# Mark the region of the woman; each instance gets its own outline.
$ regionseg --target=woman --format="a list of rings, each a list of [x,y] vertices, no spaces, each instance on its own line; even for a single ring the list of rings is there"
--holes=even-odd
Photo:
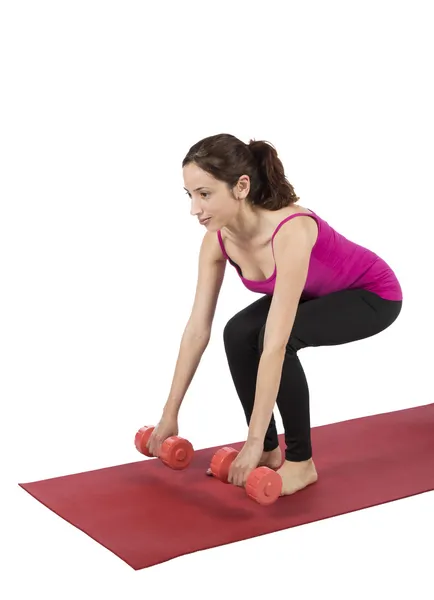
[[[177,417],[180,405],[210,338],[212,323],[227,261],[235,268],[243,285],[262,296],[231,318],[224,328],[224,345],[230,371],[249,426],[247,440],[231,467],[228,480],[236,485],[243,486],[250,472],[261,464],[277,470],[282,478],[282,495],[291,494],[315,482],[318,478],[312,456],[308,384],[297,353],[301,348],[343,344],[370,337],[386,329],[396,320],[402,308],[402,289],[392,269],[375,253],[345,238],[313,211],[297,204],[299,199],[285,176],[283,166],[273,146],[265,141],[251,141],[248,145],[228,133],[204,138],[190,149],[182,163],[185,188],[191,200],[191,212],[207,230],[200,249],[198,282],[192,312],[184,333],[170,393],[161,419],[147,446],[156,457],[162,442],[168,437],[178,433]],[[285,454],[283,463],[273,413],[276,402],[284,424]]]

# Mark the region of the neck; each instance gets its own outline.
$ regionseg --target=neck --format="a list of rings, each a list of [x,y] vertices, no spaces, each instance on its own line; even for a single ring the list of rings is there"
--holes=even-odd
[[[232,236],[243,242],[250,241],[260,235],[263,227],[263,215],[261,209],[242,206],[239,211],[235,216],[223,229]]]

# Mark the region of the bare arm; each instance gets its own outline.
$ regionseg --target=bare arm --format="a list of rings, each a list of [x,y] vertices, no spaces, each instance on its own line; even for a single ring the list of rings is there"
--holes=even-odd
[[[226,262],[222,255],[216,234],[207,232],[204,237],[200,250],[198,276],[196,291],[192,311],[181,340],[180,347],[170,391],[164,410],[165,415],[177,416],[182,402],[199,365],[202,356],[210,340],[213,321],[219,294],[224,277]]]
[[[164,410],[164,414],[177,417],[182,402],[196,372],[203,354],[209,342],[209,337],[205,336],[201,338],[190,335],[187,327],[181,339],[180,347],[170,391]]]

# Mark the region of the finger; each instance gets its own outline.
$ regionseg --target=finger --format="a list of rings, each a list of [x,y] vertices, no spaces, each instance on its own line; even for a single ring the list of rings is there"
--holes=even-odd
[[[155,433],[154,433],[150,436],[148,446],[149,451],[153,454],[154,452],[156,440]]]
[[[234,475],[233,480],[234,485],[238,486],[239,484],[239,474],[238,469]]]
[[[242,485],[245,486],[248,476],[249,472],[250,471],[246,469],[243,474],[242,481]]]

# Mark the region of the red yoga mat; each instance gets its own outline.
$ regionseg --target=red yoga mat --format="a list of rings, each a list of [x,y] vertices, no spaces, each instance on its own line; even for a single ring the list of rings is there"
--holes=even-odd
[[[269,506],[260,505],[246,495],[244,488],[224,483],[205,474],[214,453],[221,446],[198,450],[188,468],[181,471],[172,470],[155,458],[145,458],[133,463],[19,485],[44,505],[108,549],[136,570],[151,566],[186,554],[281,530],[426,492],[434,489],[434,403],[423,406],[321,426],[312,429],[314,456],[319,478],[316,483],[290,496],[282,496]],[[228,444],[240,451],[244,442]],[[283,451],[284,447],[283,433],[278,438]]]

